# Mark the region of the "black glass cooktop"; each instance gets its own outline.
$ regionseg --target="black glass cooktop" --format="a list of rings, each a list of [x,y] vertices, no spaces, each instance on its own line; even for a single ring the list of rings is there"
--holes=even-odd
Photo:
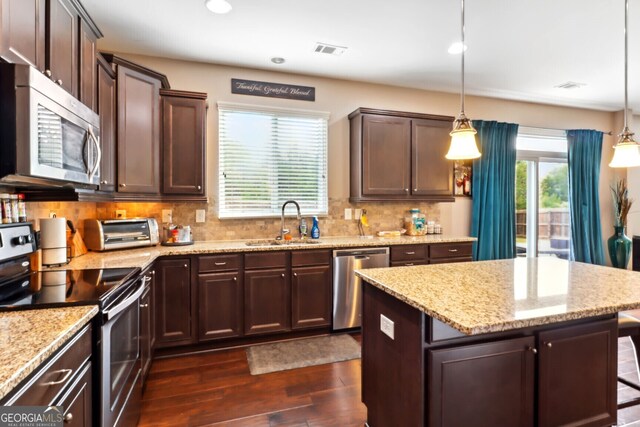
[[[110,268],[106,269],[73,270],[34,272],[19,277],[0,285],[0,309],[38,308],[73,305],[96,304],[103,308],[118,295],[121,288],[140,270],[136,268]]]

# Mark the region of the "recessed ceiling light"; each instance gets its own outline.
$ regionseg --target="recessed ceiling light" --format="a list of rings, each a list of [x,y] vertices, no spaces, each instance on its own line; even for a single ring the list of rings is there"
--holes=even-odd
[[[343,46],[330,45],[325,43],[317,42],[314,48],[314,52],[319,53],[328,54],[336,56],[342,55],[348,48]]]
[[[232,6],[225,0],[205,0],[205,6],[212,12],[218,14],[225,14],[232,10]]]
[[[281,57],[272,57],[271,60],[274,64],[281,64],[285,63],[285,59]]]
[[[468,47],[461,42],[454,42],[448,49],[448,53],[453,55],[458,54],[460,54],[464,51],[462,50],[466,51]]]

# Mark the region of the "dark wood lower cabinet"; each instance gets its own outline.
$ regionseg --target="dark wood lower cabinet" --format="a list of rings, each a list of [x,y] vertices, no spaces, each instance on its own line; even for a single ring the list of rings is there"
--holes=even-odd
[[[320,265],[322,266],[298,267],[292,268],[291,307],[292,329],[300,329],[330,325],[331,319],[332,295],[332,286],[331,265]]]
[[[533,426],[534,400],[534,375],[535,359],[533,351],[535,344],[534,336],[481,344],[428,351],[428,388],[429,426],[459,426],[492,427],[497,426],[526,427]]]
[[[77,379],[70,389],[57,404],[57,406],[62,406],[64,409],[63,421],[65,426],[80,427],[87,427],[92,425],[92,365],[89,361],[84,367]]]
[[[244,310],[242,276],[237,271],[224,273],[200,274],[198,281],[198,305],[199,327],[198,338],[200,342],[215,339],[237,337],[243,335],[243,314]]]
[[[253,270],[246,270],[244,274],[244,285],[245,289],[244,330],[246,335],[288,331],[291,327],[290,316],[290,283],[288,269],[284,268]]]
[[[160,348],[192,343],[194,339],[194,333],[192,325],[192,303],[190,258],[180,258],[176,259],[166,259],[155,262],[155,302],[154,306],[155,318],[156,347]]]
[[[565,425],[586,426],[599,426],[615,424],[617,414],[616,395],[617,379],[617,321],[613,319],[606,322],[601,322],[542,332],[539,337],[538,408],[538,425],[541,427]]]

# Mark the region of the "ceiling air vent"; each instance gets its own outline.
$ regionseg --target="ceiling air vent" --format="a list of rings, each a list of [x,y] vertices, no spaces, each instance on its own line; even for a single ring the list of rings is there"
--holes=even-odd
[[[319,53],[328,54],[336,56],[342,55],[347,49],[347,47],[336,46],[318,42],[315,47],[314,52]]]
[[[585,83],[581,83],[570,81],[566,82],[555,86],[555,88],[566,89],[578,89],[586,85]]]

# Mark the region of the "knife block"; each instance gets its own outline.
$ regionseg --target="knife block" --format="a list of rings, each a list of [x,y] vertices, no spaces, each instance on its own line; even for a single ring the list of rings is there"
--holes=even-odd
[[[81,236],[77,231],[73,233],[69,230],[67,230],[67,245],[69,249],[69,257],[74,258],[83,255],[88,252],[88,250]]]

